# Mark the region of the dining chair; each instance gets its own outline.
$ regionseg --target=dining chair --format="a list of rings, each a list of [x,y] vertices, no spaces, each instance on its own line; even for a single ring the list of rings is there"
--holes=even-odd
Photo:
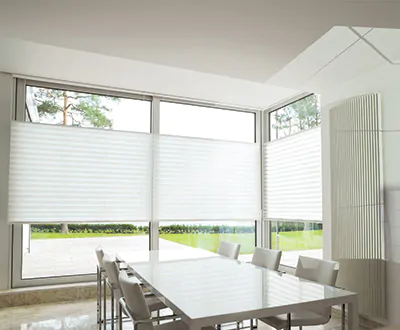
[[[302,256],[299,256],[295,274],[298,277],[302,279],[319,283],[324,285],[335,286],[338,273],[338,263],[333,261],[319,259]],[[290,326],[298,326],[301,330],[303,326],[313,326],[326,324],[330,321],[331,315],[331,307],[324,307],[320,306],[306,311],[291,313],[290,316]],[[276,329],[286,329],[288,326],[287,314],[263,318],[260,318],[261,321]]]
[[[275,271],[278,271],[282,254],[282,251],[277,250],[273,250],[262,248],[256,247],[253,255],[251,263],[254,265],[265,268]]]
[[[110,284],[107,280],[107,275],[104,268],[103,260],[105,253],[102,247],[98,246],[95,250],[96,256],[98,261],[97,270],[97,317],[98,329],[101,329],[101,325],[104,324],[104,328],[106,328],[106,323],[112,319],[107,319],[107,286],[110,286]],[[119,269],[127,269],[125,263],[118,263]]]
[[[219,247],[217,253],[223,256],[233,259],[238,259],[239,254],[241,245],[240,244],[223,241],[221,241],[219,245]]]
[[[120,270],[118,265],[114,258],[106,254],[105,254],[103,258],[103,264],[107,277],[107,283],[110,289],[111,301],[111,329],[114,329],[115,321],[115,309],[118,315],[119,314],[118,307],[118,303],[119,299],[123,296],[122,291],[119,280],[119,276]],[[162,302],[156,297],[150,293],[146,295],[146,302],[150,310],[159,312],[159,310],[167,308],[163,302]],[[137,284],[140,288],[141,282],[135,277],[130,277],[130,281]],[[114,304],[117,303],[117,305]]]
[[[181,320],[176,320],[177,316],[176,315],[172,315],[157,317],[152,317],[151,312],[141,289],[139,285],[130,279],[127,275],[125,271],[121,271],[119,275],[119,280],[123,294],[123,298],[120,298],[120,311],[124,311],[125,313],[132,321],[134,330],[187,330],[190,328]],[[215,327],[206,327],[201,330],[215,330]],[[159,323],[165,321],[172,321],[154,326],[153,323]]]

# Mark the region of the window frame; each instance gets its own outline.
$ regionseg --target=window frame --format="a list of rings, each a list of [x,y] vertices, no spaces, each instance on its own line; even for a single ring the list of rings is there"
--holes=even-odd
[[[260,144],[260,156],[262,152],[263,130],[263,110],[250,109],[195,100],[174,97],[172,96],[161,96],[147,93],[139,94],[133,92],[104,89],[97,87],[94,88],[72,83],[71,84],[19,78],[15,78],[14,91],[14,109],[12,119],[18,121],[25,121],[26,117],[26,86],[30,86],[53,89],[58,89],[76,92],[126,98],[151,102],[150,117],[150,134],[156,135],[160,134],[160,101],[197,106],[206,107],[224,110],[254,113],[255,136],[254,142]],[[16,288],[49,285],[72,284],[86,282],[93,282],[97,279],[93,270],[93,274],[71,275],[56,276],[50,277],[22,278],[23,256],[23,224],[12,224],[11,255],[11,287]],[[149,224],[149,250],[159,250],[159,221],[151,221]],[[260,247],[264,246],[264,241],[263,218],[258,221],[255,220],[255,244]],[[263,198],[261,190],[261,203]],[[154,209],[152,206],[152,213]]]

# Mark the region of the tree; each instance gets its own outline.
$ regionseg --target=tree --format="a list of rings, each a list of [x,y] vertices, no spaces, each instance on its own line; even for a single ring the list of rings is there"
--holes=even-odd
[[[270,114],[274,116],[275,122],[271,127],[275,130],[276,138],[279,138],[282,131],[285,136],[296,132],[319,126],[321,122],[321,115],[318,96],[314,94],[288,105]]]
[[[116,102],[120,102],[118,98],[75,92],[43,88],[34,88],[35,100],[40,118],[50,121],[54,124],[63,125],[69,125],[87,127],[112,128],[113,122],[106,115],[112,110],[111,106]],[[68,234],[68,223],[61,224],[63,234]]]

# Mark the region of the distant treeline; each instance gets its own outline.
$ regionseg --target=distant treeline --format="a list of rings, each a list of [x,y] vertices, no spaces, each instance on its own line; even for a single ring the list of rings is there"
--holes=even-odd
[[[159,230],[161,234],[205,234],[236,233],[238,234],[255,233],[255,226],[238,226],[216,225],[194,225],[176,224],[163,226],[160,224]],[[149,234],[149,227],[131,224],[117,224],[111,223],[109,224],[69,224],[68,227],[70,233],[98,233],[121,234]],[[279,222],[279,232],[297,231],[301,231],[305,229],[312,230],[322,230],[322,223],[287,222]],[[30,226],[32,232],[51,233],[61,233],[61,224],[34,224]],[[276,232],[276,225],[271,225],[271,231]]]

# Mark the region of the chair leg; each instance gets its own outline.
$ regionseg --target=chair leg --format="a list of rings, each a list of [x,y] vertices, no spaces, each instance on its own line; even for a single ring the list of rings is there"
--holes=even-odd
[[[100,330],[101,328],[101,275],[99,267],[97,265],[97,317],[98,329]]]
[[[106,330],[107,324],[106,326],[107,320],[107,286],[106,279],[104,276],[103,283],[103,312],[104,310],[103,317],[103,322],[104,324],[103,329]]]
[[[251,319],[250,322],[250,329],[253,330],[253,319]]]
[[[122,310],[121,306],[119,302],[118,301],[116,307],[117,305],[118,321],[118,330],[122,330],[123,329],[122,324]]]
[[[114,298],[114,291],[111,287],[111,316],[111,330],[114,330],[115,319],[114,314],[114,307],[115,303]]]

